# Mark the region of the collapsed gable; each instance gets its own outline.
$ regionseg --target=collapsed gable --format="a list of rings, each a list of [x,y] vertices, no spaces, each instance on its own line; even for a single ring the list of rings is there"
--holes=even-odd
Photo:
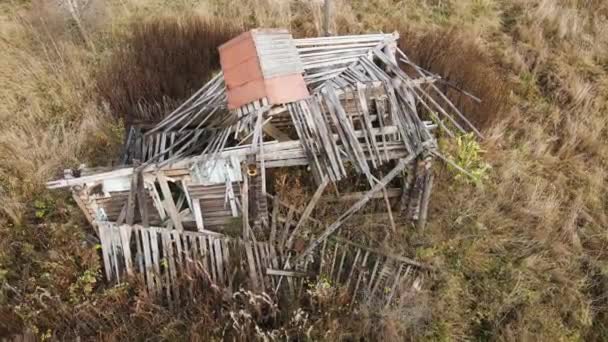
[[[295,39],[285,30],[252,30],[219,47],[222,71],[151,129],[130,128],[121,168],[77,177],[67,174],[66,178],[48,183],[49,188],[71,187],[82,208],[100,234],[107,279],[114,280],[136,273],[143,277],[149,290],[175,298],[177,272],[196,267],[196,260],[202,260],[211,281],[232,289],[231,275],[243,271],[246,283],[256,289],[277,292],[285,285],[290,292],[304,283],[303,278],[327,276],[349,289],[355,301],[363,286],[373,296],[379,286],[395,289],[406,281],[417,288],[429,267],[409,259],[384,255],[374,248],[338,238],[337,234],[353,216],[371,200],[383,199],[393,230],[397,229],[393,210],[424,227],[433,180],[431,164],[437,153],[436,134],[438,130],[449,136],[470,131],[480,134],[434,84],[440,77],[414,65],[396,45],[398,33]],[[306,207],[299,209],[281,202],[278,194],[268,194],[267,170],[306,166],[319,187]],[[369,191],[341,195],[356,202],[334,222],[324,223],[314,219],[313,213],[327,186],[358,174],[365,178]],[[244,245],[243,263],[235,263],[228,257],[235,254]],[[415,77],[403,71],[399,61],[414,67]],[[398,179],[401,190],[387,191]],[[390,303],[393,296],[382,293],[385,303]],[[317,227],[303,234],[308,226]],[[329,269],[326,258],[333,259]],[[349,276],[341,276],[344,267]]]

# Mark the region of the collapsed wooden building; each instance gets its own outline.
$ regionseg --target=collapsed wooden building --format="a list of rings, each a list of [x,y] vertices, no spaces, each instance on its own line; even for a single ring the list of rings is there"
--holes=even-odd
[[[404,213],[411,221],[424,226],[433,180],[431,164],[437,153],[436,130],[450,136],[462,132],[479,132],[435,85],[441,78],[415,65],[397,47],[398,33],[294,39],[287,30],[256,29],[242,34],[219,48],[222,71],[151,129],[129,127],[121,166],[113,169],[66,170],[64,178],[47,183],[49,188],[71,188],[77,202],[95,229],[101,242],[106,277],[110,281],[120,281],[130,276],[142,276],[149,291],[173,301],[179,298],[180,280],[186,274],[197,273],[211,283],[228,290],[244,287],[276,293],[285,290],[291,293],[302,291],[306,279],[322,277],[348,290],[353,300],[364,299],[390,305],[405,288],[419,288],[430,267],[409,258],[389,254],[377,248],[339,237],[337,233],[370,200],[384,201],[394,230],[394,212]],[[318,187],[306,207],[296,208],[268,190],[269,174],[275,168],[307,167]],[[324,223],[312,216],[315,207],[329,185],[355,175],[365,178],[369,191],[339,194],[355,202],[332,223]]]

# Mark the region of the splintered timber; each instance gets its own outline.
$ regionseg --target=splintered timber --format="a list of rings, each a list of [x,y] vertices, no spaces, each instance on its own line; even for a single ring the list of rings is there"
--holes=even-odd
[[[347,222],[371,201],[383,202],[393,234],[399,228],[394,219],[403,214],[421,230],[426,223],[433,182],[432,163],[435,158],[450,162],[437,151],[436,131],[451,137],[468,132],[483,136],[435,84],[441,77],[415,65],[397,46],[398,34],[374,34],[294,39],[287,30],[255,29],[236,37],[219,48],[222,71],[154,126],[130,127],[118,168],[66,170],[64,178],[47,183],[51,189],[68,187],[100,238],[107,281],[119,282],[134,276],[143,277],[147,290],[171,303],[178,301],[187,281],[196,277],[229,291],[244,287],[276,294],[282,291],[300,295],[308,280],[322,278],[348,290],[352,301],[365,301],[387,306],[396,302],[403,290],[418,291],[433,268],[407,257],[388,254],[374,246],[337,236],[348,227]],[[270,169],[307,167],[317,187],[305,208],[297,208],[267,191]],[[334,222],[322,222],[313,215],[318,204],[327,201],[353,202]],[[325,190],[356,174],[363,178],[370,190],[355,192],[339,191],[338,198],[324,198]]]

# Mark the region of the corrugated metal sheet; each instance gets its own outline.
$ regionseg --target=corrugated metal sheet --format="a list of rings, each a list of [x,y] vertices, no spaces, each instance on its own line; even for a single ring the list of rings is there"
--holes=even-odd
[[[258,56],[260,60],[260,64],[264,78],[267,79],[277,76],[296,74],[301,74],[303,71],[303,66],[301,62],[293,39],[291,35],[287,30],[282,31],[253,31],[253,36]]]
[[[369,54],[370,50],[382,44],[395,41],[399,38],[397,34],[394,33],[390,34],[375,34],[323,37],[295,39],[292,40],[305,71],[310,74],[313,69],[325,69],[330,66],[333,71],[342,66],[347,66],[362,57]],[[317,70],[312,73],[318,73]]]

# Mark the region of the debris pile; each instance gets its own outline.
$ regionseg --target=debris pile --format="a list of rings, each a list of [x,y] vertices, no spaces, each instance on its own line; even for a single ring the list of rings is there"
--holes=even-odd
[[[425,225],[433,180],[431,163],[438,154],[434,130],[441,130],[447,135],[478,131],[435,85],[441,78],[415,65],[397,47],[398,33],[294,39],[287,30],[257,29],[242,34],[219,48],[222,71],[151,129],[130,126],[122,158],[123,166],[112,169],[94,169],[66,170],[64,178],[47,183],[49,188],[70,187],[77,202],[100,237],[106,277],[110,281],[121,281],[130,276],[142,276],[149,291],[173,302],[180,298],[180,280],[196,273],[211,283],[228,290],[244,287],[269,292],[301,293],[307,280],[324,278],[348,290],[353,301],[364,300],[389,305],[406,289],[419,289],[430,267],[409,258],[389,254],[376,248],[339,237],[337,232],[372,199],[384,201],[392,229],[396,229],[395,212],[403,213],[420,227]],[[267,191],[272,168],[307,167],[318,187],[305,208],[297,208]],[[327,186],[360,174],[370,188],[367,192],[339,193],[355,203],[328,225],[312,216]]]

